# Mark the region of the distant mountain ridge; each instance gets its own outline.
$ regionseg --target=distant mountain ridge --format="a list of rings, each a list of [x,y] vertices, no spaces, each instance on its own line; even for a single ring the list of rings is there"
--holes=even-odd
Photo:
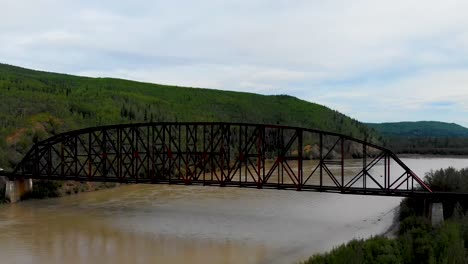
[[[421,121],[417,122],[404,122],[382,123],[367,123],[368,126],[374,129],[381,134],[386,137],[468,137],[468,128],[462,126],[454,123],[449,123],[433,121]]]

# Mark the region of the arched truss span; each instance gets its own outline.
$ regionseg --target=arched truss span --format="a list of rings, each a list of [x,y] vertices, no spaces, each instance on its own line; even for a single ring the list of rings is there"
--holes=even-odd
[[[323,191],[365,194],[405,196],[432,193],[428,186],[390,150],[364,141],[340,134],[304,128],[273,125],[233,123],[202,123],[141,123],[88,128],[60,134],[34,145],[12,173],[13,177],[40,179],[140,183],[194,184]]]

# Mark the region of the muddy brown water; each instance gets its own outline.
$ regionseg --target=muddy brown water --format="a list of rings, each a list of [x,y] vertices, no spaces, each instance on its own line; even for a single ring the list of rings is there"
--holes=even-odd
[[[191,186],[147,185],[124,185],[118,188],[47,200],[36,200],[0,206],[0,263],[243,263],[294,263],[318,252],[323,252],[354,238],[363,238],[379,234],[387,230],[391,225],[401,198],[332,194],[326,193]],[[434,157],[407,157],[402,160],[419,175],[423,176],[428,170],[451,166],[458,168],[468,167],[468,158]],[[314,167],[313,161],[304,166]]]

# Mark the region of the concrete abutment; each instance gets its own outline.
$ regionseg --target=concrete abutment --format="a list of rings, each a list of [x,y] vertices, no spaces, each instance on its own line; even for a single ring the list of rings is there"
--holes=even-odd
[[[33,190],[33,183],[32,179],[18,179],[14,180],[10,180],[6,181],[5,188],[5,198],[9,200],[11,204],[12,203],[15,203],[21,200],[21,198],[25,195],[29,193]]]
[[[437,226],[443,223],[444,221],[444,207],[442,202],[437,202],[431,199],[424,199],[424,208],[423,215],[431,221],[431,225],[433,226]]]

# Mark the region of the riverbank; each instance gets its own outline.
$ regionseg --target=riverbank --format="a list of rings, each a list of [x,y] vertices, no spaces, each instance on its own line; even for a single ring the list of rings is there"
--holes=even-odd
[[[322,254],[316,254],[302,264],[310,264],[335,263],[337,264],[358,263],[458,263],[463,264],[468,262],[468,215],[467,217],[468,201],[462,200],[444,201],[444,208],[445,222],[439,225],[433,226],[428,218],[421,216],[424,209],[424,203],[413,198],[406,198],[400,205],[397,237],[390,237],[385,234],[367,239],[354,240],[335,248],[330,252]],[[442,191],[453,191],[468,192],[468,168],[459,170],[448,168],[427,173],[427,181],[433,190]]]
[[[399,213],[400,215],[400,206],[393,208],[392,210],[394,214],[393,221],[390,227],[384,232],[381,235],[387,238],[393,239],[397,237],[398,235],[399,230],[400,226]]]
[[[401,158],[411,158],[416,159],[420,158],[421,159],[434,158],[453,159],[468,159],[468,154],[452,155],[454,154],[427,154],[409,153],[397,153],[398,157]]]
[[[314,256],[304,264],[339,263],[434,263],[455,263],[463,264],[467,263],[465,243],[467,242],[466,237],[463,233],[467,226],[467,219],[454,220],[450,220],[441,225],[440,227],[432,228],[429,222],[425,222],[422,217],[413,219],[408,219],[405,231],[401,231],[397,239],[391,239],[381,236],[374,237],[367,240],[354,240],[333,250],[329,253]]]
[[[114,188],[120,185],[119,183],[88,182],[66,181],[33,180],[33,188],[32,192],[25,194],[20,200],[55,198],[56,197],[62,197],[85,192],[90,192],[97,191],[105,189]],[[9,202],[5,195],[5,182],[0,180],[0,204]]]
[[[98,191],[104,189],[113,188],[121,184],[115,183],[89,182],[63,181],[34,181],[33,186],[33,191],[27,196],[22,198],[27,199],[41,199],[46,198],[59,197],[86,192]]]

